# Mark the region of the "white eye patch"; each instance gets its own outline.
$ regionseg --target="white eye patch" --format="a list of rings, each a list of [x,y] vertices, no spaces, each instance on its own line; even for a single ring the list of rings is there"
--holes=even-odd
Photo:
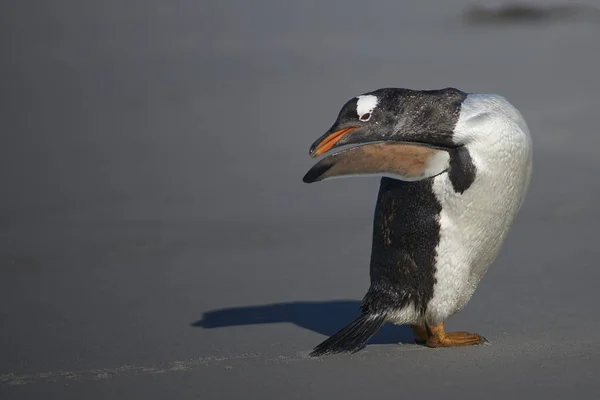
[[[358,101],[357,102],[357,115],[359,116],[359,120],[366,122],[371,118],[372,112],[378,103],[378,98],[373,95],[362,95],[357,97]]]

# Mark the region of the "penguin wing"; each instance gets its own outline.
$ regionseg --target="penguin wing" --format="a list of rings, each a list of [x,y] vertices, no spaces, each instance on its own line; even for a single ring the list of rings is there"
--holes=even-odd
[[[311,183],[333,178],[370,175],[382,175],[404,181],[418,181],[438,175],[449,169],[450,154],[445,150],[430,147],[417,143],[395,142],[378,142],[353,147],[330,155],[322,159],[307,172],[303,179],[304,183]]]

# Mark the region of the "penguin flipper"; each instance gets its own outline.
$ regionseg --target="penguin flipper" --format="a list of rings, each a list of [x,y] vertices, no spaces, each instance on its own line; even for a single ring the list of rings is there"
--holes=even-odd
[[[450,155],[448,151],[431,147],[416,143],[398,142],[381,142],[366,144],[346,149],[328,156],[321,160],[310,169],[302,179],[306,184],[333,178],[366,175],[382,175],[405,181],[418,181],[438,175],[450,168]]]
[[[333,354],[347,352],[355,352],[361,349],[364,344],[374,335],[377,333],[386,321],[386,316],[383,314],[363,314],[338,332],[320,344],[310,353],[310,356],[315,357],[329,354]]]

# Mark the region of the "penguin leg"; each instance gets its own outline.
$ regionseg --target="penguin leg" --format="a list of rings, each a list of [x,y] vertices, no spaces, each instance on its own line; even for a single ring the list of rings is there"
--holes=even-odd
[[[417,325],[411,325],[416,344],[422,345],[426,344],[427,340],[429,339],[429,335],[425,326]]]
[[[480,335],[466,332],[455,332],[447,333],[445,332],[444,323],[437,325],[426,325],[429,336],[426,342],[427,347],[452,347],[476,345],[484,343],[488,341]]]

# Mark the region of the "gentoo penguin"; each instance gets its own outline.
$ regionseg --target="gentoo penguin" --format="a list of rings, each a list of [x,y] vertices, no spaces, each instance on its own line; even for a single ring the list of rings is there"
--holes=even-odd
[[[315,158],[343,146],[348,147],[323,158],[306,173],[302,181],[310,183],[338,177],[365,175],[382,175],[375,211],[370,268],[370,286],[361,304],[362,315],[314,349],[312,356],[357,351],[386,323],[412,326],[416,342],[431,347],[449,347],[481,344],[486,341],[481,335],[465,332],[445,332],[444,321],[464,307],[498,253],[521,206],[529,185],[532,166],[532,147],[529,130],[521,114],[504,98],[495,94],[469,94],[453,88],[420,91],[396,88],[383,88],[352,98],[343,106],[333,126],[310,147],[310,155]]]

